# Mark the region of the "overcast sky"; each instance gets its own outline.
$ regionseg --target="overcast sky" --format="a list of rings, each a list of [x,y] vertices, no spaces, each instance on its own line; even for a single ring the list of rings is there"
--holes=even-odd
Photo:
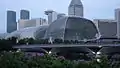
[[[41,17],[46,18],[45,14],[44,16],[44,11],[48,9],[52,9],[56,11],[62,13],[66,13],[67,15],[68,10],[68,6],[71,0],[1,0],[0,3],[0,33],[2,33],[6,32],[6,11],[9,10],[13,10],[17,12],[17,19],[19,19],[19,13],[20,9],[26,9],[30,11],[31,13],[31,18],[39,18]],[[110,18],[110,19],[112,18],[113,20],[114,16],[114,9],[119,8],[120,8],[120,0],[82,0],[84,7],[84,17],[92,20],[93,19],[101,19],[106,18],[104,19]]]

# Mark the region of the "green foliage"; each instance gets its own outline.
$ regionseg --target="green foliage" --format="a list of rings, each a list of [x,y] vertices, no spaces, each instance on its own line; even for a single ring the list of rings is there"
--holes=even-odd
[[[26,41],[30,44],[34,44],[35,42],[33,38],[30,38]]]
[[[20,39],[18,43],[18,44],[22,45],[20,44],[26,44],[26,39]]]
[[[26,58],[24,54],[25,53],[19,53],[13,52],[15,53],[9,52],[5,52],[1,54],[0,57],[0,68],[116,68],[120,68],[120,64],[118,64],[113,67],[111,67],[111,63],[110,65],[109,62],[107,58],[105,57],[99,58],[102,60],[99,62],[95,61],[97,60],[87,61],[73,61],[57,58],[50,55],[39,56],[35,56],[30,58]]]
[[[0,41],[0,48],[1,52],[3,50],[8,50],[12,49],[12,45],[13,43],[12,42],[8,40],[3,39],[1,40]]]
[[[55,39],[53,43],[55,44],[59,44],[63,43],[63,40],[61,39]]]
[[[27,64],[26,66],[22,59],[23,58],[23,54],[21,53],[5,53],[1,55],[0,60],[0,68],[27,68]]]
[[[49,44],[48,41],[48,39],[36,39],[38,40],[34,40],[34,44]]]

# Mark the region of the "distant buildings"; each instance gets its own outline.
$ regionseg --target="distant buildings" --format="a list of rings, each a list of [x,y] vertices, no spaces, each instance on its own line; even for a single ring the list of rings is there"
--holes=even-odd
[[[20,19],[29,19],[30,17],[30,12],[27,10],[21,10],[20,13]]]
[[[89,34],[84,32],[88,32],[87,31],[89,32],[86,28],[90,29],[89,27],[93,25],[93,24],[91,20],[87,21],[88,20],[83,18],[84,16],[84,10],[83,5],[81,1],[82,0],[72,0],[68,8],[68,16],[67,16],[63,13],[57,13],[56,11],[50,10],[45,11],[45,14],[48,16],[48,20],[42,18],[30,19],[29,20],[30,16],[30,12],[27,10],[21,10],[20,15],[20,20],[18,22],[18,29],[19,29],[18,31],[25,28],[26,29],[28,30],[29,28],[27,27],[35,27],[39,26],[41,29],[45,27],[47,24],[47,28],[50,28],[48,29],[47,29],[48,34],[48,38],[52,36],[53,34],[55,37],[59,37],[61,36],[62,39],[64,35],[65,34],[62,35],[61,32],[62,34],[61,30],[65,31],[65,32],[69,35],[65,36],[68,38],[73,37],[70,39],[78,39],[80,38],[77,36],[81,35],[80,39],[81,38],[84,39],[86,38],[82,38],[83,36],[87,37],[91,37],[87,35]],[[120,9],[115,9],[115,18],[114,20],[110,19],[96,19],[95,18],[94,23],[96,26],[91,27],[90,33],[91,36],[92,33],[93,28],[96,33],[93,34],[96,34],[95,37],[100,38],[120,38]],[[10,33],[16,30],[17,29],[16,16],[16,12],[12,11],[8,11],[7,14],[7,32]],[[81,27],[80,23],[81,24],[82,23],[84,22],[85,26],[86,27],[82,28],[83,27],[83,23]],[[97,32],[95,27],[97,27],[98,32]],[[76,28],[74,29],[76,29],[76,31],[74,30],[69,30],[72,29]],[[81,29],[81,32],[75,33],[78,31],[80,31]],[[44,35],[37,35],[41,37]],[[71,29],[67,29],[65,30],[65,28],[70,28]],[[46,30],[44,31],[42,32],[44,33],[46,32]],[[70,31],[70,33],[68,33],[66,31],[68,30],[68,32]],[[50,24],[53,23],[55,24]],[[88,24],[91,23],[92,23],[92,24]],[[39,31],[38,29],[37,32]],[[57,20],[57,24],[56,22]],[[74,25],[75,27],[73,27]],[[38,32],[37,34],[39,34]],[[61,35],[59,35],[60,33]],[[60,19],[61,18],[63,19]],[[54,31],[56,32],[53,32]],[[71,35],[72,34],[74,35]]]
[[[67,16],[64,17],[60,19],[58,19],[51,24],[49,25],[45,25],[36,27],[35,24],[30,24],[35,27],[31,27],[18,30],[9,34],[6,38],[15,37],[20,38],[18,39],[28,38],[32,38],[36,40],[39,39],[50,39],[51,37],[51,40],[57,39],[70,40],[70,41],[73,40],[84,40],[82,41],[87,40],[85,41],[90,40],[95,40],[96,38],[96,34],[98,34],[98,32],[93,22],[92,21],[85,18],[78,17],[74,16],[75,17],[71,16],[73,17]],[[33,22],[32,23],[36,23],[33,21],[37,20],[35,19],[31,21]],[[28,22],[30,23],[32,22]]]
[[[117,22],[117,35],[119,39],[120,37],[120,8],[116,9],[115,10],[115,19]]]
[[[117,22],[115,20],[107,19],[95,19],[94,22],[101,36],[101,38],[117,38]]]
[[[22,19],[18,20],[18,30],[28,27],[26,26],[28,23],[26,22],[29,21],[25,19]],[[27,24],[26,24],[26,23],[27,23]]]
[[[14,11],[7,11],[7,33],[10,33],[17,30],[17,26],[16,17],[16,12]]]
[[[44,14],[48,15],[48,24],[50,24],[54,21],[57,20],[57,12],[56,12],[52,10],[48,10],[44,12],[46,13]]]
[[[46,19],[41,18],[38,18],[29,20],[25,19],[22,19],[18,21],[19,26],[18,24],[19,30],[24,28],[31,27],[35,27],[39,26],[46,25],[48,24],[46,20]]]
[[[81,1],[82,0],[72,0],[69,6],[68,11],[68,15],[71,16],[76,16],[83,17],[84,16],[83,5]]]

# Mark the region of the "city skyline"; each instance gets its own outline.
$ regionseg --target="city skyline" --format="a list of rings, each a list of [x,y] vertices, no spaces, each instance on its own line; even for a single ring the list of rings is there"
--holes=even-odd
[[[6,11],[9,10],[14,10],[12,11],[16,10],[17,14],[17,19],[19,19],[19,15],[18,15],[21,9],[29,10],[31,13],[32,18],[42,17],[45,18],[43,17],[48,18],[44,15],[44,11],[48,9],[52,9],[58,12],[67,14],[68,9],[68,5],[69,5],[71,0],[64,0],[66,1],[62,0],[58,1],[54,0],[44,0],[40,1],[38,0],[34,1],[34,0],[29,1],[27,0],[23,1],[25,0],[15,1],[17,0],[9,1],[5,0],[0,2],[0,6],[3,6],[1,7],[0,16],[0,20],[1,24],[0,29],[0,33],[7,32],[5,31],[6,29]],[[94,0],[84,0],[84,1],[82,0],[84,7],[85,18],[92,19],[101,18],[99,19],[103,18],[102,19],[106,18],[104,19],[109,18],[114,18],[114,9],[119,8],[120,4],[120,1],[118,0],[111,0],[111,2],[108,1],[110,0],[96,0],[98,1]],[[47,1],[49,2],[46,2]],[[36,5],[37,4],[39,5]]]

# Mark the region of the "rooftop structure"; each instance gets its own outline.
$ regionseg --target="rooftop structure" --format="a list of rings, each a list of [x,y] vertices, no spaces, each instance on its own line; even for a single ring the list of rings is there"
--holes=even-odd
[[[48,26],[46,25],[47,26],[42,26],[32,27],[24,28],[13,32],[7,35],[5,38],[17,37],[19,39],[30,38],[37,39],[39,36],[39,38],[43,38],[45,33]]]
[[[57,12],[56,12],[52,10],[48,10],[44,12],[46,13],[44,14],[48,15],[48,24],[50,24],[54,21],[57,20]]]
[[[87,19],[79,17],[71,16],[73,17],[69,16],[70,17],[64,16],[66,17],[63,17],[59,19],[58,19],[49,25],[47,32],[46,30],[45,38],[59,39],[68,40],[81,40],[88,39],[86,40],[91,39],[96,39],[96,34],[98,34],[98,32],[96,28],[96,27],[93,22]]]

